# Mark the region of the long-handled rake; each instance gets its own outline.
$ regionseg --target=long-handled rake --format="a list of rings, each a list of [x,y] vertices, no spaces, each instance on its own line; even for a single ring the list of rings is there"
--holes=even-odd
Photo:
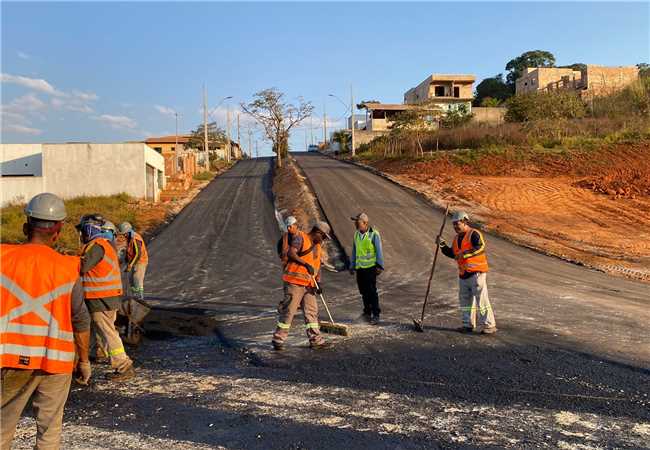
[[[413,319],[413,323],[416,331],[420,332],[424,332],[423,326],[423,322],[425,314],[426,307],[429,297],[432,280],[434,273],[438,255],[439,251],[438,239],[442,236],[446,222],[449,209],[449,205],[447,205],[444,215],[442,225],[436,239],[436,247],[433,261],[431,269],[424,301],[422,309],[421,318],[419,319]]]

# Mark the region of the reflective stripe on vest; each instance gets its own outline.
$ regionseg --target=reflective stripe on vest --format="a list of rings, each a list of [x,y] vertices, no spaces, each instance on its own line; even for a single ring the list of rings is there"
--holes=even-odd
[[[133,259],[135,258],[137,249],[136,249],[138,241],[141,245],[141,251],[140,258],[137,264],[143,264],[148,263],[148,254],[144,240],[137,232],[133,232],[128,244],[127,249],[127,253],[128,263],[130,264]]]
[[[104,251],[103,259],[82,277],[84,292],[87,299],[116,297],[122,295],[122,280],[117,255],[113,247],[107,239],[99,238],[94,240],[84,248],[83,253],[87,252],[93,245],[98,245],[102,247]]]
[[[48,247],[34,244],[27,244],[14,246],[2,244],[2,273],[0,277],[0,285],[2,289],[2,302],[0,316],[0,359],[2,367],[37,370],[38,369],[51,373],[72,373],[75,355],[74,338],[71,315],[72,292],[75,284],[78,280],[79,258],[60,255]]]
[[[308,286],[314,286],[312,278],[304,266],[293,261],[289,261],[285,268],[282,280],[295,285]],[[307,263],[314,267],[315,273],[317,275],[320,269],[321,248],[320,244],[315,244],[310,252],[301,257]],[[304,252],[312,246],[312,242],[310,238],[306,233],[299,231],[298,233],[302,236],[303,240],[302,247],[299,252]]]
[[[354,239],[356,252],[355,255],[355,268],[369,268],[375,266],[377,262],[376,250],[373,241],[374,236],[379,233],[373,230],[368,230],[366,233],[362,234],[358,231],[355,232]]]
[[[472,249],[471,237],[472,233],[478,233],[480,238],[484,246],[484,241],[481,233],[477,230],[470,228],[463,237],[460,247],[458,245],[458,236],[455,237],[453,243],[453,250],[459,269],[459,275],[461,276],[468,272],[472,273],[479,272],[479,273],[488,272],[488,264],[484,249],[467,258],[462,255],[463,252],[470,252]]]

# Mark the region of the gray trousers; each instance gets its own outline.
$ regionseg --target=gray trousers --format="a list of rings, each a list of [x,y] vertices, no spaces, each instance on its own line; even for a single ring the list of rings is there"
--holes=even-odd
[[[487,273],[477,273],[466,279],[459,278],[459,301],[463,326],[467,327],[476,328],[477,325],[482,328],[486,328],[497,327],[489,298],[486,277]]]
[[[67,400],[73,374],[50,374],[37,370],[6,369],[2,370],[2,401],[0,421],[1,431],[1,449],[9,449],[15,433],[16,426],[26,406],[31,399],[37,427],[35,448],[41,450],[55,450],[60,448],[60,444],[64,407]]]
[[[136,264],[132,269],[129,274],[129,281],[132,295],[142,300],[144,299],[144,280],[147,267],[147,263],[143,264]]]

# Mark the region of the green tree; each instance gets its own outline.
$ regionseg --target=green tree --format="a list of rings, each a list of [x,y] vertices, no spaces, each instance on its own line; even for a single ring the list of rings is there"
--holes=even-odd
[[[489,97],[500,101],[504,101],[508,98],[513,95],[513,91],[510,86],[506,84],[501,73],[499,73],[493,77],[487,78],[483,80],[477,85],[476,90],[474,104],[477,105],[482,105],[483,99]]]
[[[210,122],[208,125],[208,150],[213,151],[226,142],[226,138],[225,131],[217,126],[215,122]],[[205,151],[204,128],[203,124],[200,124],[196,130],[191,131],[188,143],[188,148],[193,148]]]
[[[457,108],[449,109],[442,118],[440,125],[445,128],[455,128],[466,124],[470,122],[474,115],[470,113],[466,104],[459,104]]]
[[[509,122],[528,122],[548,119],[552,120],[559,119],[567,119],[580,118],[585,116],[587,112],[586,106],[578,94],[572,91],[563,90],[559,91],[530,93],[511,97],[506,103],[507,108],[505,120]]]
[[[291,129],[310,116],[313,110],[312,103],[304,101],[302,97],[298,97],[296,105],[285,101],[284,94],[276,88],[269,88],[256,93],[250,103],[241,103],[241,108],[262,126],[266,138],[271,141],[273,150],[276,154],[276,166],[281,168],[283,159],[287,157],[289,148],[288,143]]]
[[[333,141],[338,143],[340,148],[341,152],[346,152],[349,150],[349,146],[351,141],[351,133],[346,130],[338,130],[332,134]]]
[[[499,107],[502,103],[502,101],[496,98],[490,97],[484,97],[481,102],[479,106],[484,107]]]
[[[650,64],[646,63],[640,63],[636,65],[639,70],[639,77],[650,77]]]
[[[437,126],[442,112],[439,107],[426,103],[410,108],[398,114],[392,119],[389,127],[391,136],[396,138],[411,137],[414,139],[418,147],[418,155],[424,155],[422,140],[428,131]]]
[[[534,50],[525,52],[519,56],[510,60],[506,65],[505,68],[508,72],[506,79],[507,84],[511,87],[513,93],[516,79],[520,78],[526,67],[554,67],[556,62],[555,57],[551,52],[540,50]]]

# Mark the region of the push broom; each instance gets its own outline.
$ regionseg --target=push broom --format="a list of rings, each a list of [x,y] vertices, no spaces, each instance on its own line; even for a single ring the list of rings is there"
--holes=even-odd
[[[429,297],[432,280],[434,273],[437,259],[439,251],[438,239],[442,236],[446,222],[449,209],[449,205],[447,205],[444,215],[443,222],[439,232],[436,239],[436,247],[433,261],[431,269],[424,301],[422,309],[421,318],[419,319],[413,319],[413,323],[416,331],[420,332],[424,332],[423,324],[427,302]]]
[[[311,276],[317,290],[320,291],[320,299],[324,306],[330,321],[319,321],[320,328],[323,332],[345,336],[349,336],[349,327],[346,325],[335,323],[330,312],[330,311],[318,284],[315,277]]]

